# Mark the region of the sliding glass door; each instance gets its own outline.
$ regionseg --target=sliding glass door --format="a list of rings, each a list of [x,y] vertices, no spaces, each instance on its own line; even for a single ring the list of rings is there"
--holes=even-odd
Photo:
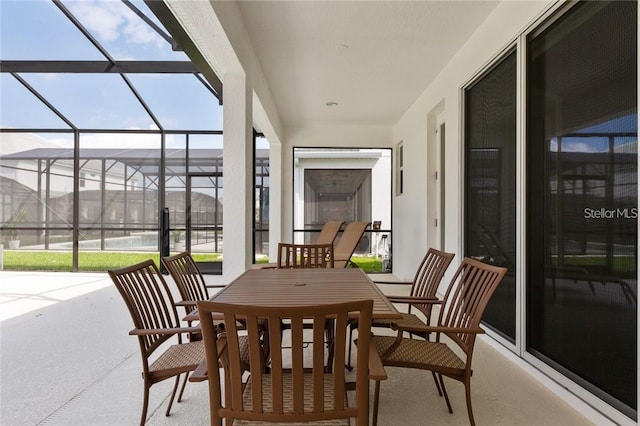
[[[563,374],[566,386],[573,382],[632,419],[637,419],[637,273],[638,246],[637,65],[637,1],[585,1],[560,4],[555,13],[516,42],[513,47],[464,88],[464,254],[510,270],[491,301],[483,319],[487,328],[513,344],[513,350],[535,357],[535,364]]]
[[[637,185],[637,2],[582,2],[531,36],[527,46],[527,175],[526,179],[527,265],[527,350],[631,417],[637,416]]]
[[[465,244],[464,248],[465,256],[469,256],[490,264],[507,267],[508,272],[490,302],[484,316],[485,323],[510,341],[515,342],[516,334],[516,289],[515,285],[516,265],[516,55],[515,50],[507,55],[469,87],[465,91]]]

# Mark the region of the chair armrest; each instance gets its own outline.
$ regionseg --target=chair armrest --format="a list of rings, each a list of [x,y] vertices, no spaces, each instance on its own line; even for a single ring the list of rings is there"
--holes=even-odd
[[[227,284],[213,284],[209,285],[205,285],[206,288],[224,288],[228,286]]]
[[[412,285],[413,283],[414,282],[402,281],[384,281],[376,280],[375,279],[374,284],[380,284],[399,285]]]
[[[419,304],[440,304],[443,302],[437,298],[433,297],[423,297],[401,296],[387,296],[387,298],[390,302],[395,303]]]
[[[187,307],[192,306],[196,306],[197,304],[197,302],[193,300],[183,300],[173,303],[177,306]]]
[[[208,380],[207,369],[207,360],[205,359],[201,361],[201,362],[192,373],[189,377],[189,381],[192,382],[200,382]]]
[[[387,379],[387,374],[379,354],[375,347],[375,346],[372,340],[369,346],[369,380],[380,381]]]
[[[463,327],[453,327],[433,326],[423,325],[425,326],[413,325],[407,325],[399,326],[395,323],[392,323],[392,328],[401,332],[426,333],[432,333],[455,334],[461,333],[472,334],[482,334],[486,332],[480,327],[475,328]]]
[[[200,382],[208,380],[207,360],[205,358],[196,368],[189,377],[189,381],[194,382]],[[221,357],[222,353],[226,350],[227,346],[226,336],[220,336],[217,341],[217,345],[218,353],[217,355],[218,359]]]
[[[159,334],[168,335],[184,333],[193,333],[202,331],[200,327],[180,327],[178,328],[174,328],[152,329],[134,329],[129,332],[129,335],[143,336],[148,335],[155,335]]]

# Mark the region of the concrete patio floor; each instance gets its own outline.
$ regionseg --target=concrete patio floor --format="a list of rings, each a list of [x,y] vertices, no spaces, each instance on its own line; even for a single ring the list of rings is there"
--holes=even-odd
[[[127,335],[132,326],[128,312],[117,291],[105,273],[45,273],[0,271],[0,425],[136,425],[139,421],[143,392],[138,344],[136,338]],[[472,389],[475,419],[478,425],[585,425],[591,422],[486,343],[481,341],[476,345]],[[438,397],[430,374],[391,367],[388,371],[389,378],[381,387],[380,425],[468,425],[463,386],[456,382],[447,382],[454,410],[454,414],[448,414],[444,400]],[[203,383],[189,383],[182,403],[174,404],[171,416],[165,417],[164,413],[173,380],[152,386],[148,422],[152,425],[203,425],[209,423],[207,386]],[[392,290],[396,295],[400,289],[396,286]]]

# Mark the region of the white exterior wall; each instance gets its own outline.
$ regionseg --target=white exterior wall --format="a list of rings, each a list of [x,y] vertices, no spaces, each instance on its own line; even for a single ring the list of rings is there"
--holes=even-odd
[[[336,151],[335,157],[347,156],[349,158],[335,158],[326,152],[320,153],[318,157],[313,157],[313,153],[298,159],[294,165],[293,214],[293,225],[295,229],[304,229],[304,223],[304,177],[305,169],[371,169],[371,210],[372,214],[371,221],[381,220],[383,229],[391,227],[391,207],[389,197],[390,192],[391,154],[389,149],[384,149],[375,152],[367,151],[355,153],[343,153]],[[304,236],[298,235],[295,242],[300,244]]]
[[[390,204],[391,184],[391,180],[387,177],[391,176],[392,165],[391,150],[381,150],[381,160],[376,162],[372,170],[372,223],[377,220],[381,221],[381,229],[390,229],[392,224],[391,208]]]
[[[426,160],[429,131],[427,124],[428,115],[444,104],[444,120],[446,124],[445,157],[445,239],[442,249],[456,253],[454,265],[460,261],[463,251],[463,178],[464,150],[462,138],[463,122],[463,98],[462,88],[481,72],[497,57],[515,44],[518,37],[522,35],[559,3],[549,1],[505,1],[498,6],[433,82],[407,111],[394,127],[393,138],[394,145],[402,140],[404,148],[404,194],[394,198],[393,215],[393,232],[394,236],[393,267],[394,274],[399,277],[410,278],[427,246],[426,222],[428,204],[435,201],[426,198],[427,189]],[[613,419],[620,424],[636,424],[629,419],[569,381],[555,371],[527,353],[523,343],[516,347],[505,346],[485,336],[480,336],[522,368],[530,373],[561,398],[598,424],[607,424]],[[522,217],[522,206],[518,205],[517,216]],[[518,308],[519,316],[524,322],[524,313]],[[452,271],[442,282],[445,286]],[[517,180],[522,181],[522,169]],[[519,240],[519,249],[523,246]]]
[[[393,225],[394,241],[394,274],[410,279],[421,257],[428,247],[426,231],[427,204],[434,201],[426,199],[427,177],[426,173],[428,128],[426,117],[440,105],[444,104],[444,118],[446,125],[445,156],[445,237],[442,249],[452,252],[459,258],[462,252],[462,205],[463,188],[462,171],[463,159],[462,134],[462,87],[478,73],[497,55],[513,43],[516,37],[542,13],[553,2],[534,1],[530,2],[502,2],[476,31],[469,40],[398,122],[394,129],[393,137],[394,145],[402,140],[404,148],[404,194],[394,198],[394,221]]]

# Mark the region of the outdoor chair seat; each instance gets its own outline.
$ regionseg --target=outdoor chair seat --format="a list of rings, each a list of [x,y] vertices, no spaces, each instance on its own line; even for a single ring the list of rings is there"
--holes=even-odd
[[[149,366],[149,372],[152,377],[158,379],[168,377],[172,377],[178,374],[193,371],[202,361],[205,357],[204,345],[202,341],[198,341],[180,344],[175,344],[171,346],[154,361]]]
[[[285,413],[293,411],[293,389],[292,376],[287,374],[282,376],[283,382],[283,410]],[[304,374],[304,411],[312,411],[313,407],[313,379],[311,373]],[[334,399],[333,374],[324,374],[324,398],[325,410],[330,410]],[[331,420],[316,421],[312,424],[317,425],[337,426],[349,425],[349,419],[333,419]],[[250,378],[247,383],[247,386],[243,395],[243,403],[247,406],[252,406],[252,378]],[[235,420],[233,425],[273,425],[273,423],[259,421]],[[272,402],[272,393],[266,393],[262,396],[264,410],[271,410]],[[262,388],[271,389],[272,385],[272,374],[262,374]],[[287,425],[297,425],[306,426],[310,423],[287,423]],[[345,392],[345,407],[347,404],[347,397]]]
[[[462,373],[465,368],[465,363],[450,347],[443,343],[414,339],[403,339],[399,345],[384,361],[385,365],[392,366],[405,366],[413,364],[419,365],[419,368],[437,367],[449,369],[453,371],[458,370]],[[396,341],[396,336],[376,336],[372,336],[372,340],[379,354],[385,353]]]
[[[401,327],[410,327],[424,325],[425,323],[421,318],[414,314],[406,313],[400,313],[401,318],[393,319],[375,319],[372,324],[372,327],[390,328]]]
[[[166,376],[170,377],[183,372],[189,372],[195,370],[204,361],[206,357],[204,342],[202,339],[193,342],[172,346],[149,366],[149,371],[158,378]],[[248,335],[238,336],[240,356],[240,364],[243,371],[249,371],[250,367]],[[181,364],[185,363],[186,359],[189,363],[189,370],[185,369]],[[203,381],[205,377],[200,377],[190,381]],[[167,374],[172,371],[174,374]]]

